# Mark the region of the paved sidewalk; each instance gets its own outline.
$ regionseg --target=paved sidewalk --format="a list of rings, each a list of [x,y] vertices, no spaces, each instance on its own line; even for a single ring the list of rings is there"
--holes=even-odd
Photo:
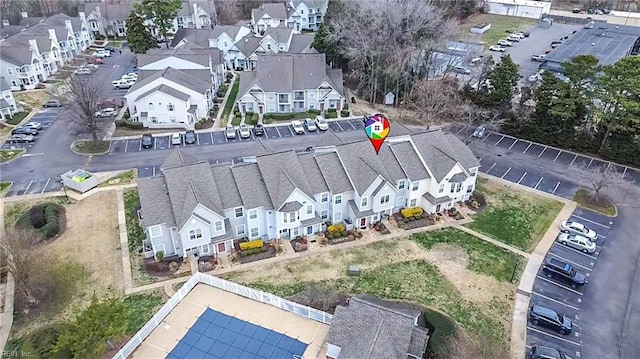
[[[494,245],[510,251],[524,257],[528,259],[530,256],[530,254],[519,249],[494,239],[483,234],[458,224],[452,226],[459,230],[463,231],[472,235],[478,238],[493,244]]]
[[[126,225],[126,217],[123,193],[123,189],[121,188],[116,191],[118,224],[120,244],[123,272],[123,289],[125,293],[131,290],[133,283],[130,258],[129,254],[128,237]]]

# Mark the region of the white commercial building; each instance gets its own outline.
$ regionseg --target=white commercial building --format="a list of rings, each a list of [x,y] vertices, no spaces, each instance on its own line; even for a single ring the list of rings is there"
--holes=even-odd
[[[537,19],[541,19],[545,14],[549,14],[551,7],[551,2],[526,0],[486,0],[484,6],[485,12],[491,14],[511,16]]]

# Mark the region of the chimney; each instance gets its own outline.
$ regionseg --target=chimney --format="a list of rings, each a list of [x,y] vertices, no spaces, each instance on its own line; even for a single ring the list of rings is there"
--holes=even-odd
[[[49,37],[49,39],[53,41],[53,42],[57,44],[58,41],[57,40],[56,34],[54,29],[48,29]]]
[[[10,24],[8,20],[4,19],[2,21],[3,26],[9,26]]]
[[[28,13],[26,12],[21,12],[22,19],[23,18],[28,18]]]
[[[65,20],[65,27],[68,31],[73,33],[72,25],[71,20]]]
[[[37,43],[35,39],[31,39],[30,41],[29,39],[29,46],[31,51],[34,51],[39,52],[37,45]]]
[[[100,19],[102,18],[101,11],[99,6],[96,6],[95,10],[96,14],[96,16]]]
[[[84,12],[80,12],[78,13],[79,17],[80,18],[82,23],[85,23],[86,21],[85,13]]]
[[[193,16],[196,17],[197,17],[198,7],[198,6],[195,2],[193,5]]]

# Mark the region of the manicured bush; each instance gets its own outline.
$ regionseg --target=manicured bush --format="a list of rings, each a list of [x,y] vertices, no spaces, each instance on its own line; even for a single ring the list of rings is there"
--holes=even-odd
[[[46,223],[44,208],[45,206],[42,204],[32,207],[28,212],[28,216],[30,224],[35,228],[39,228],[43,227]]]
[[[333,234],[339,232],[345,231],[346,229],[345,225],[343,224],[336,224],[328,227],[327,230],[329,234]]]
[[[339,232],[339,236],[340,238],[345,237],[347,236],[347,232],[343,230],[344,231]]]
[[[64,208],[55,203],[47,203],[38,205],[31,208],[18,220],[18,224],[23,227],[36,229],[46,237],[50,238],[58,234],[60,231],[59,215]]]
[[[294,114],[292,113],[272,113],[270,117],[270,118],[275,120],[278,121],[282,121],[291,120],[294,118]]]
[[[417,216],[421,216],[423,213],[424,212],[422,208],[418,207],[412,207],[410,208],[406,208],[401,211],[402,216],[406,218]]]
[[[262,240],[254,240],[252,241],[240,243],[240,249],[244,251],[245,250],[249,250],[257,248],[260,248],[264,246],[264,244]]]
[[[124,127],[132,129],[141,129],[145,126],[140,122],[132,121],[125,119],[116,121],[115,122],[116,127]]]
[[[49,325],[38,329],[28,336],[27,340],[40,358],[69,357],[65,355],[59,355],[59,353],[68,352],[67,348],[62,349],[56,348],[56,345],[60,336],[68,324],[59,323],[57,324]]]
[[[309,114],[318,115],[322,112],[320,110],[316,109],[310,109],[307,111]]]
[[[332,119],[332,118],[336,118],[338,117],[337,112],[333,111],[335,112],[327,112],[325,116],[325,118]]]
[[[341,116],[344,117],[348,117],[350,114],[348,110],[341,110]]]
[[[337,113],[337,109],[335,108],[329,108],[328,110],[327,108],[327,113]]]

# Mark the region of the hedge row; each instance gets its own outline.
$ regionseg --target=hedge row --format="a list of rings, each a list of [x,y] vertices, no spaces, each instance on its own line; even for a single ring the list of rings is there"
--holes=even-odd
[[[63,207],[55,203],[46,203],[32,206],[19,220],[19,224],[25,227],[31,227],[36,229],[46,237],[49,238],[53,237],[60,232],[60,214],[64,209]]]
[[[144,125],[140,122],[136,122],[124,119],[123,120],[119,120],[115,121],[116,128],[117,127],[123,127],[133,129],[142,129]]]

